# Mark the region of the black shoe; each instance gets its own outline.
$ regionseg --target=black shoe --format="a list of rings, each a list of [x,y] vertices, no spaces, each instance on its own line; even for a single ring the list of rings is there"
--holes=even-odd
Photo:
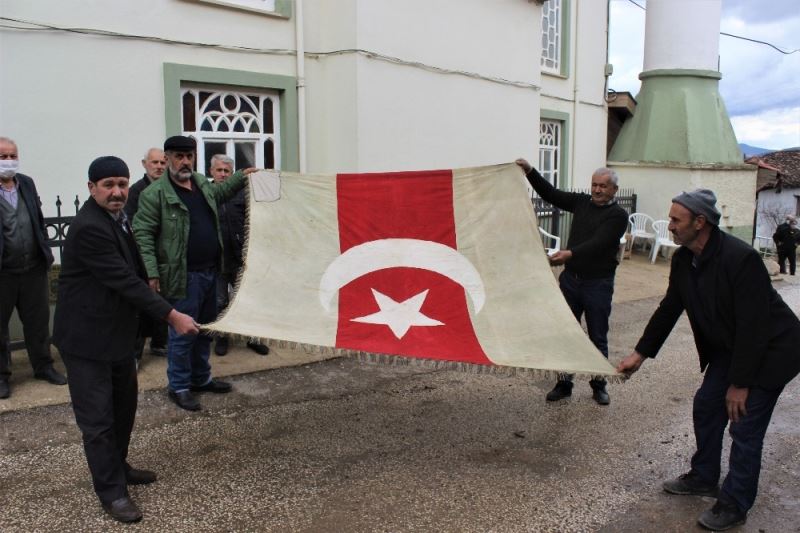
[[[698,519],[698,523],[705,528],[714,531],[723,531],[745,523],[746,521],[746,514],[739,511],[736,506],[718,500],[711,509],[704,511]]]
[[[131,468],[126,471],[126,480],[128,485],[143,485],[150,484],[157,481],[157,475],[153,472],[148,470]]]
[[[558,401],[571,396],[572,393],[573,383],[569,381],[558,381],[554,388],[546,395],[546,400],[551,402]]]
[[[269,349],[266,345],[259,343],[255,341],[247,342],[247,347],[254,351],[260,355],[269,355]]]
[[[114,500],[114,501],[108,504],[103,503],[102,506],[105,511],[114,519],[121,522],[126,523],[138,522],[142,518],[142,514],[134,502],[127,496]]]
[[[5,399],[9,397],[10,395],[10,387],[8,381],[4,379],[0,379],[0,399]]]
[[[201,386],[197,386],[193,385],[190,388],[191,391],[198,392],[227,393],[232,392],[232,386],[230,383],[219,380],[213,379],[206,384]]]
[[[228,337],[218,337],[215,343],[214,351],[216,355],[220,356],[224,356],[228,353],[229,342]]]
[[[671,494],[680,495],[708,496],[715,497],[718,492],[718,486],[707,484],[698,479],[697,475],[690,471],[682,475],[675,479],[664,482],[662,486],[664,491]]]
[[[33,374],[36,379],[44,380],[54,385],[67,385],[67,380],[64,375],[63,375],[53,368],[52,364],[51,366],[46,367],[43,371]]]
[[[610,405],[610,399],[609,395],[606,390],[605,387],[601,388],[593,388],[593,399],[600,405]]]
[[[198,411],[202,408],[190,391],[175,392],[170,390],[168,393],[170,399],[177,405],[183,409],[190,411]]]
[[[155,356],[160,357],[166,357],[167,355],[167,348],[163,346],[152,346],[151,344],[149,353]]]

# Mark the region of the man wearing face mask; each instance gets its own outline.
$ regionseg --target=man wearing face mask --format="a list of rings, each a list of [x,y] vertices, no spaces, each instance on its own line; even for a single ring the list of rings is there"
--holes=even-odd
[[[17,172],[19,164],[18,149],[14,140],[0,136],[0,222],[2,226],[0,233],[0,399],[10,397],[11,352],[8,326],[12,312],[16,308],[22,324],[26,348],[35,377],[55,385],[66,385],[66,378],[54,368],[50,350],[48,269],[53,262],[53,255],[47,243],[47,236],[37,191],[32,178]]]
[[[196,144],[194,139],[182,136],[172,136],[165,141],[164,148],[167,159],[167,171],[165,175],[142,192],[133,226],[135,238],[142,255],[151,287],[162,295],[178,310],[191,316],[199,323],[210,323],[217,318],[216,289],[217,275],[222,269],[222,239],[219,225],[217,205],[234,196],[246,183],[246,175],[256,170],[252,168],[237,172],[223,183],[210,183],[204,175],[193,172]],[[209,361],[211,338],[204,334],[181,335],[170,326],[168,337],[168,397],[182,409],[196,411],[202,408],[192,392],[229,393],[232,388],[230,384],[220,380],[212,379]]]

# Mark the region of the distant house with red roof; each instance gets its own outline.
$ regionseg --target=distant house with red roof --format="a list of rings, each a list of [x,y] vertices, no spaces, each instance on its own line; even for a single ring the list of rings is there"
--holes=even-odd
[[[800,215],[800,148],[794,148],[760,155],[747,158],[744,162],[758,166],[755,236],[771,237],[778,224],[782,223],[787,215]]]

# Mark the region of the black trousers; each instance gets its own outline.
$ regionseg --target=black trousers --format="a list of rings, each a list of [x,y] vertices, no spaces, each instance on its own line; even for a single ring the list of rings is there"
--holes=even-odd
[[[24,338],[28,357],[35,373],[40,373],[48,366],[53,364],[50,348],[49,321],[49,297],[47,268],[43,265],[21,274],[0,273],[0,379],[8,379],[11,373],[11,360],[9,330],[9,321],[15,307],[23,325]]]
[[[786,273],[785,262],[788,258],[789,265],[789,269],[790,275],[795,275],[796,267],[796,248],[786,249],[778,248],[778,262],[780,269],[780,273],[784,274]]]
[[[137,405],[138,384],[134,357],[112,362],[91,360],[69,354],[61,354],[69,376],[69,386],[76,422],[82,433],[85,454],[96,494],[102,503],[108,503],[128,495],[126,473],[130,468],[126,461],[131,434],[134,424]]]
[[[150,345],[151,349],[155,347],[166,349],[168,340],[168,324],[164,321],[158,321],[154,322]],[[134,348],[134,352],[137,359],[141,359],[143,355],[146,342],[146,337],[140,337],[142,336],[136,338],[136,343]]]

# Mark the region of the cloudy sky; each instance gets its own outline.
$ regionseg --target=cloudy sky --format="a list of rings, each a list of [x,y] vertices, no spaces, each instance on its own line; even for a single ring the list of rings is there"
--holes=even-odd
[[[720,40],[720,89],[739,142],[764,148],[779,149],[800,146],[800,50],[790,54],[783,54],[768,46],[721,35]],[[768,42],[788,52],[800,49],[800,0],[722,0],[721,32]],[[636,96],[640,87],[638,76],[642,69],[644,38],[645,12],[629,0],[611,0],[610,61],[614,67],[614,73],[609,82],[609,87],[617,91],[629,91]],[[633,0],[638,4],[646,7],[646,0]]]

